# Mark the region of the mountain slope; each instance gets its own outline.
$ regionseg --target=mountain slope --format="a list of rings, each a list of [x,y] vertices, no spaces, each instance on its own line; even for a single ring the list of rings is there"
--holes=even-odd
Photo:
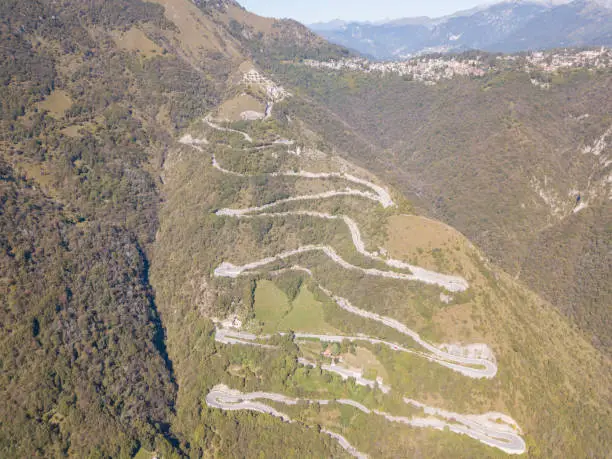
[[[458,228],[487,252],[490,257],[577,321],[607,353],[610,347],[609,337],[610,271],[609,251],[600,248],[609,242],[609,116],[605,108],[610,82],[610,70],[555,70],[551,73],[525,73],[526,62],[518,60],[508,68],[500,64],[480,78],[457,77],[427,85],[398,76],[382,76],[347,70],[311,70],[302,65],[277,70],[278,74],[304,89],[306,94],[327,107],[344,127],[318,125],[328,138],[340,139],[340,132],[350,129],[360,133],[363,142],[350,148],[348,155],[370,169],[394,178],[394,182],[428,213]],[[542,55],[543,60],[558,61],[564,58]],[[542,85],[537,78],[551,83]]]
[[[177,391],[175,371],[165,348],[165,330],[158,313],[155,295],[149,282],[150,252],[157,231],[160,188],[159,170],[177,131],[218,104],[230,74],[249,57],[243,42],[233,36],[232,21],[239,20],[268,40],[284,38],[284,27],[272,28],[279,23],[249,15],[233,1],[198,5],[185,1],[152,2],[115,0],[86,2],[37,0],[29,2],[5,1],[0,6],[0,54],[3,58],[0,113],[1,164],[0,237],[2,244],[2,306],[0,314],[2,355],[0,455],[8,457],[130,457],[142,448],[169,457],[185,448],[171,431]],[[321,40],[297,26],[313,50]]]
[[[2,2],[2,36],[5,65],[1,128],[4,161],[10,163],[3,178],[2,221],[4,297],[3,311],[2,455],[9,457],[62,456],[130,456],[142,446],[170,452],[176,442],[169,430],[176,394],[173,370],[164,346],[164,334],[148,277],[148,248],[155,236],[159,198],[154,165],[163,161],[164,143],[176,126],[193,117],[216,97],[208,80],[169,50],[173,48],[159,37],[173,30],[161,7],[146,2],[88,2],[62,2],[61,9],[53,2]],[[135,31],[139,42],[136,46],[122,40],[125,31]],[[149,57],[144,50],[145,46],[156,51]]]
[[[599,457],[609,450],[611,363],[546,302],[485,261],[479,251],[454,229],[417,215],[390,171],[374,167],[380,177],[354,164],[365,150],[377,155],[383,152],[366,130],[358,131],[298,84],[289,87],[263,69],[285,69],[306,59],[340,58],[348,54],[294,22],[263,19],[249,13],[230,0],[210,2],[188,0],[3,2],[0,8],[3,67],[1,93],[0,229],[3,301],[0,316],[2,330],[0,455],[10,457],[343,457],[364,452],[372,456],[500,457],[512,452],[543,456]]]
[[[490,47],[490,50],[506,52],[515,52],[527,49],[546,49],[570,46],[610,46],[609,38],[612,33],[612,9],[604,8],[595,3],[587,1],[576,1],[566,5],[562,5],[534,18],[519,29],[514,31]]]
[[[397,426],[367,410],[375,409],[402,419],[420,418],[422,411],[406,411],[401,396],[460,416],[501,411],[520,427],[529,455],[596,455],[607,449],[606,428],[592,432],[581,427],[583,420],[595,418],[601,427],[610,424],[610,413],[586,401],[608,400],[609,362],[547,304],[486,263],[470,243],[449,227],[413,214],[408,203],[376,177],[331,154],[344,146],[320,137],[316,120],[304,117],[307,103],[298,96],[285,96],[269,119],[223,123],[218,112],[194,124],[169,157],[165,169],[167,201],[162,209],[161,226],[153,263],[154,281],[160,302],[165,305],[170,347],[179,375],[179,410],[184,410],[181,430],[187,434],[201,424],[211,427],[215,454],[223,454],[227,431],[212,428],[219,419],[218,409],[238,410],[228,415],[255,436],[267,418],[276,436],[284,427],[274,416],[294,419],[308,431],[313,427],[339,434],[357,451],[375,457],[393,457],[400,454],[446,457],[498,456],[500,444],[475,441],[471,431],[464,437],[452,434],[460,428],[451,424],[450,434]],[[420,354],[405,358],[396,351],[404,346],[412,350],[431,342],[454,344],[465,353],[472,343],[476,358],[473,369],[448,365],[448,355],[428,361]],[[313,402],[294,407],[287,399],[348,401],[344,407]],[[322,111],[318,116],[333,131],[339,125]],[[191,438],[190,443],[195,450],[208,448],[205,439]],[[256,424],[246,423],[247,410],[261,411]],[[488,346],[495,358],[480,369]],[[340,346],[324,347],[337,336],[346,337]],[[339,375],[345,370],[355,378],[345,383]],[[595,391],[593,398],[581,389],[585,383]],[[205,393],[206,409],[194,409]],[[270,448],[265,454],[275,457],[283,455]],[[425,347],[432,353],[448,346]],[[571,441],[569,432],[575,432],[580,440]],[[321,368],[308,369],[317,359]],[[244,455],[241,442],[235,452]],[[277,332],[290,333],[284,336],[269,336]]]
[[[427,46],[434,48],[443,44],[452,48],[477,49],[488,50],[501,42],[505,42],[506,37],[525,27],[535,19],[546,13],[548,9],[542,5],[519,2],[510,2],[497,4],[468,16],[452,18],[437,26],[432,31]],[[522,43],[523,49],[529,49],[533,47],[540,47],[535,40]]]

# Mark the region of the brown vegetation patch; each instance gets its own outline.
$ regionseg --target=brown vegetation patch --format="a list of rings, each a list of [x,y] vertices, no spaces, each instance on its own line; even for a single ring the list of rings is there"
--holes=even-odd
[[[37,183],[45,193],[54,197],[56,193],[55,186],[55,178],[54,171],[47,166],[39,163],[29,162],[24,161],[15,165],[17,170],[18,170],[24,174],[27,180],[31,180]]]
[[[265,106],[253,96],[246,94],[242,94],[225,102],[219,107],[218,114],[219,118],[231,121],[239,121],[243,119],[241,115],[243,112],[250,111],[257,112],[263,114],[265,110]]]
[[[474,323],[472,319],[473,311],[473,304],[471,302],[457,305],[449,306],[437,312],[433,320],[437,327],[444,331],[445,340],[452,342],[460,342],[462,343],[483,341],[483,338],[479,332],[475,330]]]
[[[234,5],[230,5],[227,10],[227,16],[224,17],[228,24],[232,19],[234,20],[252,27],[258,32],[266,34],[271,34],[274,30],[274,25],[277,21],[275,19],[258,16]]]
[[[460,274],[469,278],[473,276],[478,272],[468,254],[472,252],[473,248],[460,233],[445,224],[423,217],[411,215],[399,215],[390,217],[387,229],[388,238],[385,246],[392,258],[401,259],[422,267],[442,272]]]
[[[70,125],[60,130],[60,132],[65,135],[72,138],[81,138],[82,136],[81,131],[86,131],[91,133],[95,133],[99,125],[103,123],[104,117],[97,117],[91,122],[86,122],[82,124],[78,124]]]
[[[403,256],[411,256],[419,249],[427,249],[444,248],[445,246],[462,244],[461,237],[450,227],[442,223],[418,216],[410,215],[393,216],[389,220],[389,249],[393,251],[392,255]]]
[[[145,58],[153,57],[162,53],[163,49],[156,44],[146,36],[146,35],[142,30],[135,27],[133,27],[124,33],[115,34],[113,37],[117,46],[124,50],[137,52]]]
[[[38,104],[39,110],[47,110],[51,116],[58,118],[63,116],[66,110],[67,110],[71,107],[73,102],[71,98],[68,93],[62,90],[54,90],[45,100]]]
[[[72,125],[62,129],[60,132],[65,135],[72,138],[78,138],[82,137],[80,133],[79,132],[82,127],[83,126],[77,125]]]
[[[179,36],[177,37],[181,44],[183,49],[188,49],[197,56],[202,51],[206,51],[221,52],[227,56],[232,57],[238,57],[240,53],[230,40],[222,40],[217,30],[218,26],[200,12],[196,5],[189,1],[159,0],[153,0],[165,7],[165,16],[177,26],[179,30]]]

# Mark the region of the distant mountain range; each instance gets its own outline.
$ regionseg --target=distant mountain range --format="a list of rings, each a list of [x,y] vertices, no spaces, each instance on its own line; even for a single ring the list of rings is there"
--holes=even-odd
[[[406,58],[425,53],[444,52],[457,52],[474,49],[496,52],[514,52],[561,47],[612,45],[612,2],[605,0],[578,0],[569,2],[562,1],[510,1],[479,7],[441,18],[416,17],[377,23],[348,22],[337,20],[327,23],[312,24],[310,28],[332,42],[349,48],[376,59],[391,59]]]

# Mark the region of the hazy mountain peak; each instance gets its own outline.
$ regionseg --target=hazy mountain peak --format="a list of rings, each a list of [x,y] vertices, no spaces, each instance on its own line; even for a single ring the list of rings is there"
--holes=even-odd
[[[334,29],[331,24],[324,28],[312,28],[331,41],[379,59],[389,59],[404,58],[428,52],[458,52],[469,49],[478,49],[488,51],[517,51],[572,46],[591,46],[612,45],[612,12],[608,9],[612,4],[612,0],[508,0],[479,7],[437,19],[423,18],[408,18],[391,21],[381,24],[371,24],[343,23],[341,27]]]

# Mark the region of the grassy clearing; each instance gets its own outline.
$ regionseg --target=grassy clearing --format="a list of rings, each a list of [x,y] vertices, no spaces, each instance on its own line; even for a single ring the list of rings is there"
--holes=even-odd
[[[257,287],[255,293],[255,301],[254,305],[256,318],[263,326],[264,333],[271,333],[277,330],[277,325],[290,310],[290,304],[288,299],[284,292],[279,289],[273,282],[264,280],[257,283]]]
[[[77,125],[71,125],[61,130],[60,132],[65,135],[72,138],[78,138],[82,137],[79,132],[82,127],[83,126]]]
[[[463,257],[458,257],[465,249],[465,240],[460,233],[445,224],[423,217],[411,215],[399,215],[390,217],[387,229],[388,238],[385,245],[391,257],[408,260],[414,264],[430,269],[439,270],[443,272],[464,274],[465,269]]]
[[[322,334],[327,333],[336,333],[337,329],[327,324],[325,321],[323,306],[315,297],[311,291],[306,287],[302,286],[299,293],[291,305],[291,309],[287,315],[282,319],[278,326],[278,330],[288,330],[318,333]]]
[[[319,341],[309,340],[302,340],[298,343],[301,356],[308,360],[316,362],[321,356],[322,346]]]
[[[156,454],[147,450],[141,447],[134,457],[134,459],[152,459],[156,457]]]
[[[191,53],[196,57],[202,50],[212,52],[219,52],[226,56],[234,58],[240,57],[240,52],[232,43],[221,39],[218,32],[218,27],[212,19],[202,15],[196,4],[189,2],[177,2],[173,0],[155,0],[154,2],[159,4],[165,7],[165,15],[178,29],[178,33],[173,34],[180,42],[182,49]]]
[[[255,302],[254,306],[256,319],[262,326],[263,332],[268,333],[279,331],[294,331],[324,333],[337,333],[336,329],[325,322],[323,306],[306,286],[302,286],[294,300],[290,301],[286,293],[271,281],[264,280],[257,283],[255,294]]]
[[[57,186],[55,176],[56,172],[54,168],[50,166],[23,160],[15,163],[16,169],[23,173],[27,179],[35,181],[42,189],[46,194],[54,197],[58,197]]]
[[[350,367],[358,368],[362,368],[366,377],[373,379],[380,376],[386,382],[388,381],[389,377],[385,368],[376,357],[369,349],[362,347],[356,347],[355,354],[349,353],[343,354],[342,357],[344,363]]]
[[[71,98],[68,93],[62,90],[54,90],[44,101],[38,104],[39,110],[47,110],[51,116],[55,118],[59,118],[63,116],[66,111],[72,106],[73,102]]]
[[[230,121],[239,121],[242,119],[241,114],[246,111],[252,111],[262,113],[265,111],[265,107],[262,102],[261,102],[252,96],[247,94],[242,94],[222,104],[219,108],[218,113],[218,117],[222,119],[226,119]]]
[[[80,130],[94,134],[99,127],[103,122],[103,117],[99,117],[93,122],[87,122],[80,124],[76,124],[65,127],[60,132],[65,135],[72,138],[82,138],[83,136]]]
[[[119,48],[129,51],[134,51],[138,53],[143,57],[148,58],[160,55],[164,50],[147,37],[145,33],[140,29],[134,27],[126,32],[115,37],[115,42]]]

